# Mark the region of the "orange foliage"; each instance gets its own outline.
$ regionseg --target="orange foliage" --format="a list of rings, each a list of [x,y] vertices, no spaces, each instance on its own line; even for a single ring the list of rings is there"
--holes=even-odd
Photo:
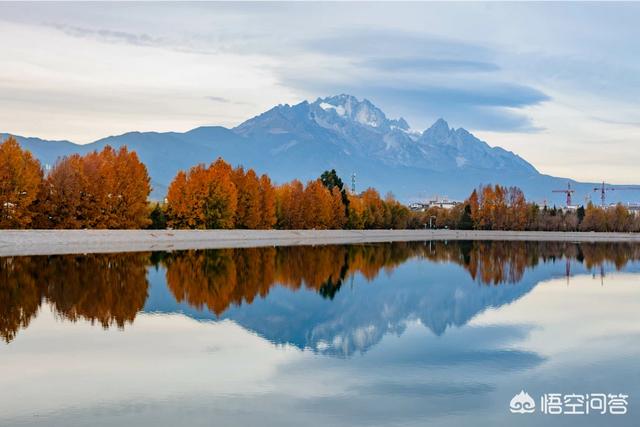
[[[44,228],[81,228],[90,221],[92,212],[95,207],[88,199],[86,192],[88,188],[87,178],[84,172],[83,159],[80,155],[74,154],[59,161],[51,171],[44,182],[43,196],[39,208],[41,215],[38,221],[38,226]]]
[[[330,207],[331,215],[330,229],[341,229],[345,226],[347,219],[345,213],[345,208],[343,203],[341,191],[337,187],[333,187],[331,191],[331,203]]]
[[[280,228],[285,229],[304,229],[303,204],[303,200],[304,188],[302,183],[296,179],[291,182],[282,185],[276,188],[276,212],[278,220],[277,223]]]
[[[391,196],[383,201],[376,190],[370,188],[359,196],[348,194],[336,184],[335,171],[323,173],[326,182],[321,179],[309,181],[305,187],[298,179],[275,187],[267,175],[262,175],[259,179],[252,169],[246,171],[240,166],[232,171],[230,166],[219,159],[217,163],[224,164],[235,190],[228,188],[226,193],[220,191],[220,198],[224,193],[230,201],[235,197],[236,205],[234,219],[231,225],[206,225],[205,205],[208,198],[211,177],[203,165],[191,169],[188,173],[179,172],[169,187],[168,200],[168,208],[169,226],[176,228],[224,228],[267,229],[275,227],[282,229],[405,228],[410,224],[410,211]]]
[[[332,199],[328,190],[319,179],[317,180],[308,182],[303,195],[302,212],[303,210],[303,228],[312,229],[325,229],[330,228],[333,219],[332,210]]]
[[[10,137],[0,145],[0,228],[25,228],[31,224],[34,214],[32,207],[37,198],[43,175],[39,162],[34,158],[29,151],[22,150],[15,138]]]
[[[125,229],[144,228],[149,224],[147,199],[151,190],[149,177],[145,166],[139,160],[135,152],[129,152],[126,147],[121,147],[117,152],[107,145],[101,152],[92,152],[83,157],[76,154],[65,158],[56,163],[44,182],[39,205],[40,216],[38,226],[49,228],[96,228]]]
[[[358,196],[354,195],[349,195],[349,213],[348,224],[349,228],[360,229],[371,229],[388,228],[392,227],[393,218],[391,218],[391,212],[389,204],[381,199],[379,194],[374,188],[369,188]],[[389,198],[390,203],[393,198]]]
[[[147,199],[151,191],[150,180],[146,167],[138,158],[137,153],[128,151],[126,147],[121,147],[115,154],[113,161],[106,164],[108,176],[113,177],[109,181],[111,185],[107,198],[109,202],[107,206],[110,215],[109,228],[119,228],[124,229],[145,228],[149,223]]]
[[[470,205],[472,218],[477,229],[508,230],[524,230],[527,226],[529,211],[523,192],[519,188],[515,187],[506,188],[499,185],[481,187],[479,196],[475,190],[467,201]]]
[[[220,158],[206,168],[202,165],[195,166],[186,174],[180,171],[169,186],[167,198],[169,217],[169,225],[175,228],[233,228],[235,224],[236,209],[238,204],[236,187],[232,179],[232,168]]]
[[[262,200],[260,190],[260,183],[258,178],[254,171],[250,169],[245,173],[242,167],[238,167],[233,171],[232,178],[234,184],[237,190],[237,207],[235,221],[235,228],[253,229],[257,229],[260,225],[262,221]]]
[[[258,228],[263,229],[269,229],[273,228],[277,221],[276,212],[276,193],[269,177],[264,173],[260,178],[261,213],[261,220]]]

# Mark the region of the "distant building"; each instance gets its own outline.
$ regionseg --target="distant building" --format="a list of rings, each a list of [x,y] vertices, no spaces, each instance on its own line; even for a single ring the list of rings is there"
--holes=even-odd
[[[420,202],[414,202],[408,205],[410,210],[414,211],[423,212],[429,209],[434,207],[446,209],[451,209],[462,202],[450,200],[445,197],[441,199],[437,197],[428,201]]]
[[[422,212],[426,211],[427,209],[427,205],[423,203],[417,202],[413,202],[415,203],[410,203],[408,206],[411,211]]]
[[[640,215],[640,203],[611,203],[606,206],[607,209],[614,208],[619,205],[620,205],[627,209],[631,214],[638,216]]]
[[[572,212],[577,211],[580,206],[576,205],[568,205],[560,208],[564,213],[568,212]]]

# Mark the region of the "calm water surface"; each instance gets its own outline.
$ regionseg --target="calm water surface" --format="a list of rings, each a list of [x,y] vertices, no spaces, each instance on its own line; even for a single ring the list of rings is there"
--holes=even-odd
[[[266,248],[98,255],[0,258],[0,426],[86,426],[324,426],[377,425],[410,426],[527,425],[640,425],[640,245],[500,242],[418,242],[364,245]],[[545,393],[622,393],[629,395],[626,415],[541,415],[539,397]],[[523,389],[539,404],[534,414],[511,414],[510,400]]]

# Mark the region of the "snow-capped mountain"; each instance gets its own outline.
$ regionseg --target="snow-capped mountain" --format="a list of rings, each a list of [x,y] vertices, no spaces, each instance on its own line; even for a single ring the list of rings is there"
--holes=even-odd
[[[33,152],[44,164],[52,165],[61,156],[92,151],[109,144],[115,147],[126,145],[137,152],[149,169],[156,198],[162,198],[176,171],[222,157],[232,164],[255,168],[258,173],[267,173],[277,182],[314,179],[327,169],[335,168],[346,183],[355,172],[357,190],[375,186],[384,195],[388,190],[404,201],[440,194],[463,200],[479,184],[496,183],[519,186],[534,200],[547,200],[561,204],[562,196],[549,190],[566,187],[567,180],[540,174],[532,165],[517,155],[499,147],[492,147],[463,128],[453,129],[441,118],[423,132],[413,131],[405,120],[388,118],[382,110],[366,99],[360,100],[350,95],[343,94],[294,105],[279,105],[230,129],[215,126],[197,128],[185,133],[132,132],[103,139],[87,145],[78,145],[65,141],[46,141],[35,138],[17,138],[22,145]],[[580,193],[592,192],[594,184],[581,184],[571,181],[572,187]]]
[[[275,151],[284,151],[306,141],[319,141],[333,144],[347,155],[362,155],[390,166],[406,166],[441,171],[463,168],[502,169],[516,168],[533,173],[537,173],[531,165],[516,155],[500,148],[493,148],[476,138],[464,129],[450,129],[447,123],[441,118],[423,133],[412,131],[404,118],[390,119],[378,108],[366,99],[360,101],[352,95],[341,95],[317,99],[314,103],[303,102],[294,106],[280,105],[239,125],[234,131],[246,137],[285,141]]]

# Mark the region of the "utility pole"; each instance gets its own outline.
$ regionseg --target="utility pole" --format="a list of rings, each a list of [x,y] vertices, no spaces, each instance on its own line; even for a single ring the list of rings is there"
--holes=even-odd
[[[354,171],[351,176],[351,190],[352,194],[355,194],[356,192],[356,174]]]

